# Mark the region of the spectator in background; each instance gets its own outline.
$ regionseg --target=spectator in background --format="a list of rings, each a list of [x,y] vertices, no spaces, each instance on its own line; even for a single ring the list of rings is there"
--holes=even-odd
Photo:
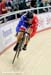
[[[6,0],[2,0],[2,2],[0,4],[0,15],[3,14],[7,13],[8,10],[6,6]]]
[[[6,0],[6,5],[8,9],[8,11],[12,11],[12,4],[11,6],[12,0]]]
[[[44,7],[48,6],[48,0],[42,0],[39,6],[40,7]],[[39,9],[39,13],[47,12],[48,10],[48,8],[41,8],[43,9]]]
[[[42,0],[38,0],[37,3],[37,7],[39,7],[39,5],[40,5]]]
[[[19,5],[19,10],[28,9],[29,8],[26,4],[26,0],[20,0]]]
[[[51,5],[51,0],[49,3],[50,7]],[[51,11],[51,6],[49,9],[50,13]]]
[[[0,1],[1,3],[1,0]]]
[[[0,0],[0,16],[2,13],[1,2]]]
[[[13,11],[19,10],[19,0],[12,0],[12,7]]]
[[[37,7],[36,2],[36,0],[31,0],[31,7],[37,8],[35,7]]]
[[[18,0],[19,8],[19,10],[22,10],[30,8],[30,7],[29,3],[28,6],[26,2],[28,1],[25,0]],[[23,12],[18,14],[17,15],[18,18],[22,16],[21,15],[25,12]]]
[[[31,0],[31,3],[30,4],[32,8],[36,8],[37,6],[36,2],[38,1],[36,0]],[[34,13],[37,14],[37,10],[34,10]]]
[[[51,1],[50,0],[49,5],[51,5]]]

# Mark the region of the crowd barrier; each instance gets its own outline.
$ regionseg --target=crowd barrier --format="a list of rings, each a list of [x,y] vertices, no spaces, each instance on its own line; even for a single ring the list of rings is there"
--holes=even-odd
[[[47,7],[42,7],[32,8],[23,10],[13,11],[15,12],[10,12],[6,14],[0,15],[0,19],[4,18],[5,23],[6,21],[6,17],[13,15],[15,15],[15,18],[17,18],[17,14],[24,12],[37,10],[37,14],[39,14],[39,9],[47,8],[49,13],[50,10],[51,12],[51,6],[45,6]]]

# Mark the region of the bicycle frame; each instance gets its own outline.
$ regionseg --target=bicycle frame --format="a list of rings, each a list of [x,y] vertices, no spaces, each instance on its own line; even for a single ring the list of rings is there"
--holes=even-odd
[[[13,64],[15,60],[17,54],[17,59],[19,56],[20,52],[22,49],[25,37],[25,31],[23,34],[23,37],[19,43],[18,47],[14,56],[12,63]]]

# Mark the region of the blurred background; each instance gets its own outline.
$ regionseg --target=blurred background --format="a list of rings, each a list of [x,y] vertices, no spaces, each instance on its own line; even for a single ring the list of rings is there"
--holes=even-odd
[[[29,9],[33,8],[42,7],[51,6],[51,0],[0,0],[0,19],[0,23],[4,23],[4,18],[1,18],[4,14],[10,13],[13,12],[13,13],[21,10]],[[37,9],[33,11],[35,14],[40,13],[38,14],[43,13],[50,11],[51,11],[51,7],[47,8],[45,8],[39,9],[37,12]],[[15,19],[15,16],[14,14],[6,17],[6,21],[9,21]],[[17,15],[16,13],[16,17],[19,18],[20,18],[20,16],[24,13],[18,13]]]

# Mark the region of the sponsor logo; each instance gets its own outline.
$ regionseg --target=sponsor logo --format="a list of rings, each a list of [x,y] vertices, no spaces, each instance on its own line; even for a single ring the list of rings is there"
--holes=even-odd
[[[3,37],[7,37],[12,34],[12,29],[11,28],[9,29],[1,31],[3,32]]]

